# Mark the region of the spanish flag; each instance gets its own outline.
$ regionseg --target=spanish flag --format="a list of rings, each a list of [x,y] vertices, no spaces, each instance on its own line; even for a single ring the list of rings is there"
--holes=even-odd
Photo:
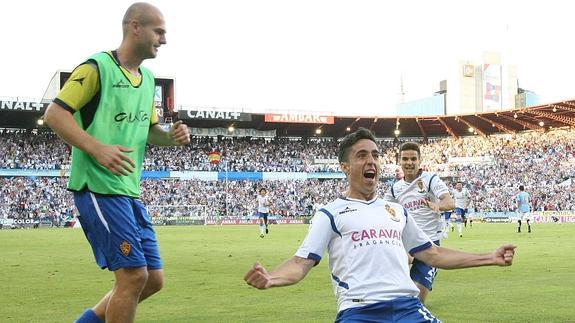
[[[217,151],[213,151],[209,153],[208,154],[208,159],[211,164],[217,164],[220,162],[221,158],[221,153]]]

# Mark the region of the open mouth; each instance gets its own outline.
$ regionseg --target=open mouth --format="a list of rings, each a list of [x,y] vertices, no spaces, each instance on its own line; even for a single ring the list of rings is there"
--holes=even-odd
[[[376,174],[375,170],[366,170],[363,174],[364,177],[368,179],[374,179],[376,175]]]

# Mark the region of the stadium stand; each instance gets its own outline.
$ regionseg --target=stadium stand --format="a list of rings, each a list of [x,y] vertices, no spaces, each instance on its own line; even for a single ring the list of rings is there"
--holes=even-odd
[[[336,165],[337,139],[324,138],[277,138],[269,139],[213,137],[194,137],[192,144],[177,151],[173,148],[152,147],[146,152],[145,169],[149,172],[142,185],[146,205],[164,206],[183,205],[206,205],[207,217],[245,217],[254,214],[256,187],[263,186],[267,188],[273,200],[272,214],[287,217],[310,215],[317,206],[334,198],[343,190],[344,183]],[[514,197],[518,184],[524,184],[532,195],[532,210],[575,211],[575,187],[570,179],[574,176],[575,131],[568,128],[549,131],[531,131],[482,137],[478,136],[431,138],[422,147],[424,167],[437,173],[449,183],[462,179],[474,195],[474,208],[479,212],[510,212],[514,210]],[[4,157],[0,162],[0,218],[33,219],[45,224],[64,225],[74,214],[73,201],[65,189],[66,179],[62,177],[69,166],[69,147],[49,131],[2,129],[0,133],[0,154]],[[381,194],[385,192],[393,180],[397,147],[403,140],[383,139],[380,143],[384,173]],[[209,156],[211,152],[218,152],[217,164]],[[308,174],[295,179],[291,174]],[[198,174],[212,174],[197,180]],[[290,174],[287,180],[280,174]],[[186,157],[176,159],[177,153]],[[50,173],[33,173],[46,170]]]

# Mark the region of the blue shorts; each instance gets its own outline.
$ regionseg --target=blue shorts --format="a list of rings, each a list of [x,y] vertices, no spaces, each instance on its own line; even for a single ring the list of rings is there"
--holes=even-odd
[[[150,269],[162,269],[162,265],[155,233],[145,207],[140,200],[133,197],[102,195],[86,191],[84,192],[74,192],[74,198],[75,204],[80,214],[78,218],[86,237],[92,248],[97,263],[102,269],[107,268],[112,271],[122,268],[129,268],[146,267]]]
[[[266,222],[268,218],[268,214],[270,213],[266,213],[260,212],[258,210],[257,215],[258,213],[258,218],[264,218],[264,219]]]
[[[455,212],[457,216],[457,220],[460,220],[465,219],[465,215],[467,214],[467,209],[457,208],[455,208]]]
[[[431,291],[432,289],[433,282],[437,274],[437,268],[431,266],[415,258],[414,257],[410,271],[410,276],[413,281],[418,283],[424,286]],[[438,240],[433,242],[438,246],[440,245],[440,241]]]
[[[355,307],[344,310],[338,313],[335,322],[338,323],[366,322],[380,323],[389,322],[406,323],[431,322],[440,323],[441,321],[433,316],[427,308],[421,303],[417,297],[401,297],[387,301],[383,301],[365,306]]]
[[[450,220],[450,219],[452,212],[453,211],[444,211],[443,213],[445,221],[446,220]]]

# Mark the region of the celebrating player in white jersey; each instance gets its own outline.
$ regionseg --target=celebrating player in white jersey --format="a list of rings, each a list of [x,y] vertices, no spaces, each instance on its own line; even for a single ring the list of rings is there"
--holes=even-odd
[[[471,201],[471,195],[468,189],[463,186],[462,182],[457,182],[455,188],[452,193],[455,204],[456,224],[460,238],[463,236],[463,227],[462,222],[467,223],[467,218],[468,208]]]
[[[267,190],[264,188],[260,188],[259,193],[257,197],[257,210],[259,225],[260,237],[262,238],[269,233],[268,224],[269,207],[271,204],[267,195]]]
[[[326,249],[329,256],[329,268],[334,292],[337,298],[338,310],[336,322],[436,322],[440,322],[423,305],[417,298],[419,291],[409,276],[407,251],[417,259],[440,268],[449,269],[493,265],[508,266],[512,263],[515,245],[504,245],[489,254],[473,254],[437,246],[420,230],[409,212],[399,204],[382,200],[376,195],[381,171],[379,152],[373,134],[365,128],[360,129],[345,137],[339,146],[338,156],[341,168],[348,180],[348,187],[343,196],[328,204],[316,213],[306,238],[294,256],[269,273],[264,267],[257,263],[246,273],[244,280],[250,285],[259,289],[291,285],[301,281],[311,269],[320,262]]]
[[[447,185],[434,173],[423,171],[420,167],[421,158],[419,145],[414,142],[407,142],[401,145],[399,153],[399,162],[404,174],[404,179],[395,182],[388,193],[384,197],[385,201],[397,202],[407,209],[414,219],[418,226],[436,245],[440,245],[440,239],[442,239],[445,228],[444,221],[441,211],[448,211],[454,209],[454,202],[450,195]],[[410,274],[420,291],[419,298],[424,304],[428,294],[432,289],[433,282],[437,273],[437,269],[415,258],[412,264]]]

